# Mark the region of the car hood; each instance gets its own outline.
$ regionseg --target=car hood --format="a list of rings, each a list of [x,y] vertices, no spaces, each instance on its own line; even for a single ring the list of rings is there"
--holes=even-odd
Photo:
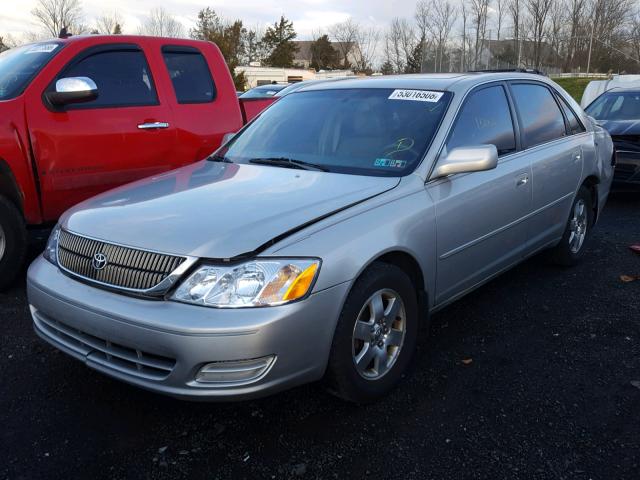
[[[399,178],[359,176],[264,166],[203,161],[162,175],[153,177],[107,192],[82,203],[68,211],[61,220],[63,228],[75,233],[118,244],[167,253],[222,259],[233,258],[258,251],[277,239],[338,211],[394,188],[399,182]]]
[[[604,128],[608,131],[610,135],[615,136],[623,136],[628,135],[635,136],[640,135],[640,120],[597,120],[598,125]]]

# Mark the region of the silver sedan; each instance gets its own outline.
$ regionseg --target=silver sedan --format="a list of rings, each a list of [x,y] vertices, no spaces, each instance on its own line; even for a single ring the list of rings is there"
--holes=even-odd
[[[35,331],[46,341],[103,373],[150,390],[183,398],[244,399],[323,379],[335,394],[356,402],[372,401],[392,390],[407,369],[416,346],[418,328],[435,312],[531,255],[546,249],[557,264],[572,265],[584,255],[586,242],[604,206],[612,179],[614,154],[611,139],[561,88],[546,78],[532,74],[472,73],[355,79],[311,85],[281,99],[206,160],[102,194],[67,211],[52,234],[43,255],[31,265],[28,275],[28,293]]]

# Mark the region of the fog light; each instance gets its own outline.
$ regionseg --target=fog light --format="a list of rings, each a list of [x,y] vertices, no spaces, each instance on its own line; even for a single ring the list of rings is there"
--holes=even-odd
[[[248,360],[214,362],[204,365],[198,372],[195,379],[197,383],[214,384],[229,384],[248,383],[256,380],[265,375],[275,361],[275,356],[270,356]]]

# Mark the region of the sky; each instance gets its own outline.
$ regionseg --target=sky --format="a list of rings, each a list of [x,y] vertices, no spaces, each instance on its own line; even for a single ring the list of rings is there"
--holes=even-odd
[[[292,21],[300,39],[310,39],[312,34],[351,17],[360,22],[373,26],[385,27],[393,16],[412,18],[417,0],[359,0],[355,1],[339,0],[167,0],[160,1],[154,0],[81,0],[85,16],[85,23],[91,26],[95,18],[106,12],[117,11],[124,20],[124,33],[136,33],[140,24],[151,9],[161,6],[182,23],[187,31],[194,25],[199,10],[208,6],[227,19],[241,19],[247,27],[265,26],[274,22],[283,14]],[[0,36],[7,34],[20,38],[24,32],[35,31],[39,28],[33,22],[31,12],[36,4],[36,0],[2,0],[3,5],[0,9]]]

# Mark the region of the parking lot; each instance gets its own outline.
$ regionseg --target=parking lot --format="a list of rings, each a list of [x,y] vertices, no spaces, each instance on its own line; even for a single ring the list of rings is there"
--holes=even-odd
[[[430,337],[422,342],[412,373],[392,395],[371,406],[355,406],[338,401],[316,384],[248,403],[216,404],[188,403],[148,393],[102,376],[40,341],[32,331],[23,278],[16,287],[0,296],[0,385],[0,478],[365,478],[522,478],[637,479],[640,474],[640,388],[632,383],[640,380],[640,281],[622,283],[620,275],[640,276],[640,256],[627,249],[631,243],[640,243],[640,196],[613,196],[592,238],[583,264],[567,271],[547,265],[542,257],[535,257],[433,317]],[[30,248],[32,258],[43,246],[37,237]]]

